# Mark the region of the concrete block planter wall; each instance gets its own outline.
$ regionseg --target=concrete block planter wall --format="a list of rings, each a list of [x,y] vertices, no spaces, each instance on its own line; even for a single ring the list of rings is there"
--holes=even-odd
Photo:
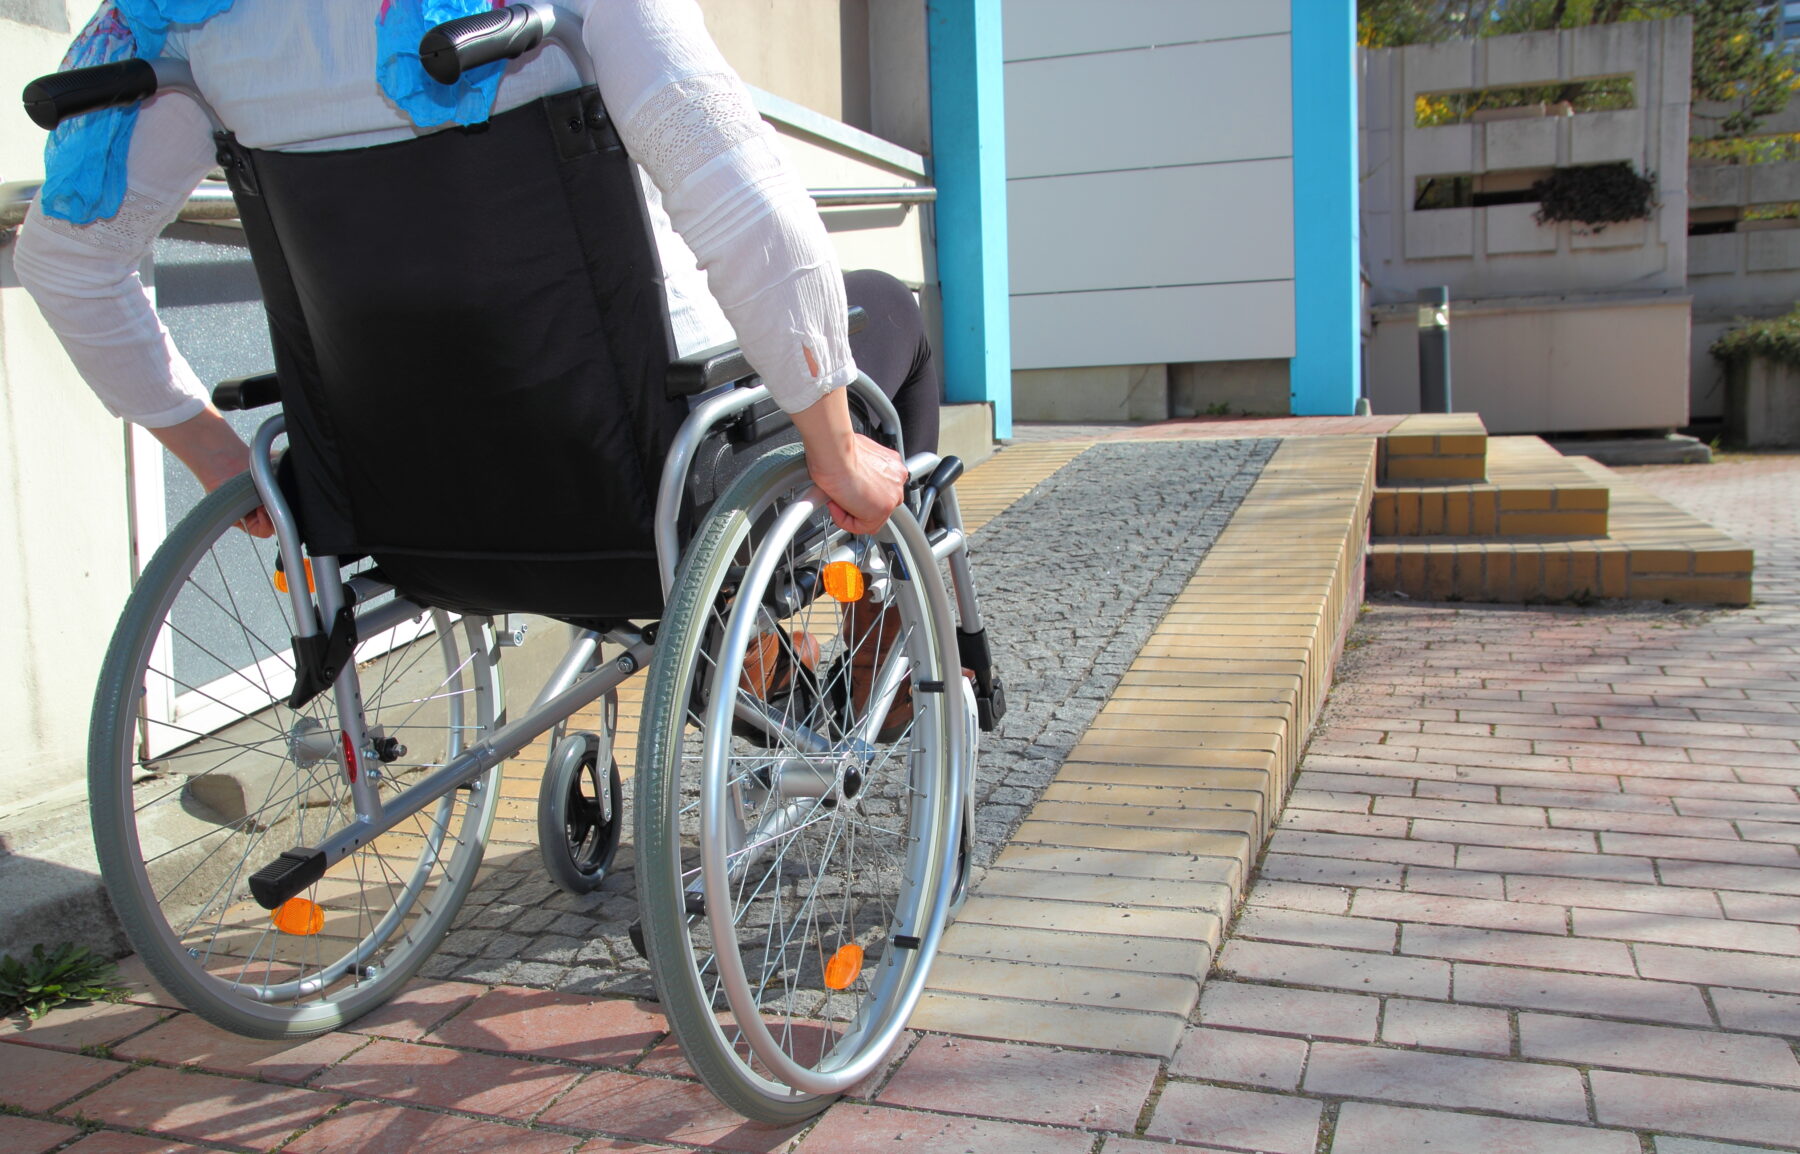
[[[1759,356],[1734,360],[1727,371],[1726,434],[1728,442],[1747,447],[1776,447],[1800,445],[1800,368]]]

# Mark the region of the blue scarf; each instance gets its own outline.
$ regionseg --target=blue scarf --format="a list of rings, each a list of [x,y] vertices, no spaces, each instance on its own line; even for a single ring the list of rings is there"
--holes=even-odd
[[[424,33],[438,23],[502,5],[505,0],[381,0],[377,21],[377,78],[384,92],[420,127],[481,122],[490,117],[505,61],[471,70],[454,85],[440,85],[424,72],[417,50]],[[123,202],[130,142],[140,110],[134,104],[93,111],[67,120],[50,135],[45,154],[46,180],[37,200],[41,212],[81,225],[116,215]],[[62,64],[63,70],[160,55],[172,24],[199,24],[230,8],[235,0],[106,0],[75,40]]]

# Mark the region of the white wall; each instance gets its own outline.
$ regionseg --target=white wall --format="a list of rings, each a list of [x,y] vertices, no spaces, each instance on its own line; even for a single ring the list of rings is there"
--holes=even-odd
[[[1659,295],[1638,299],[1591,300],[1577,305],[1560,298],[1526,299],[1452,308],[1452,392],[1455,411],[1479,413],[1488,431],[1495,434],[1677,428],[1687,423],[1689,299]],[[1419,401],[1416,306],[1392,305],[1378,308],[1368,350],[1369,396],[1376,413],[1416,412]]]
[[[1290,28],[1288,0],[1006,0],[1004,16],[1009,236],[1014,366],[1020,370],[1292,357],[1294,349]]]
[[[0,644],[19,659],[0,683],[0,839],[18,835],[12,818],[27,801],[58,793],[78,797],[85,784],[85,733],[99,661],[131,579],[130,527],[127,515],[126,427],[106,413],[75,373],[12,270],[13,230],[0,230]],[[31,78],[55,70],[77,24],[93,5],[16,1],[0,7],[0,93],[17,94]],[[0,180],[41,180],[43,134],[12,106],[0,120]]]

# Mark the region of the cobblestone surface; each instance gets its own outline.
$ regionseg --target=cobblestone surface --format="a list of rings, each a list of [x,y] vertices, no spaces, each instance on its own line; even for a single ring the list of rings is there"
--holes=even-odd
[[[985,866],[1049,782],[1260,473],[1277,441],[1247,440],[1096,444],[973,535],[973,555],[983,612],[1007,690],[1008,712],[998,733],[983,735],[977,786],[977,859]],[[487,870],[451,934],[423,972],[432,977],[544,987],[578,993],[649,994],[648,973],[626,936],[636,912],[631,846],[626,844],[601,890],[583,897],[564,894],[548,880],[533,851],[499,845],[490,850]]]

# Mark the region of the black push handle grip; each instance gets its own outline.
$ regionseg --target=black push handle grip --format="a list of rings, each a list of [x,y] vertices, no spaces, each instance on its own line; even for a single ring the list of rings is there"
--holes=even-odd
[[[222,411],[246,411],[276,403],[281,399],[277,376],[273,372],[245,377],[228,379],[215,385],[212,391],[213,406]]]
[[[150,62],[140,59],[132,59],[50,74],[30,82],[23,91],[24,110],[37,125],[47,130],[55,129],[64,119],[92,110],[132,103],[153,95],[157,89],[157,76]]]
[[[546,32],[546,25],[540,14],[529,4],[517,4],[448,21],[434,27],[421,39],[419,51],[423,67],[432,78],[443,84],[455,83],[467,70],[499,60],[515,58],[537,46]]]

